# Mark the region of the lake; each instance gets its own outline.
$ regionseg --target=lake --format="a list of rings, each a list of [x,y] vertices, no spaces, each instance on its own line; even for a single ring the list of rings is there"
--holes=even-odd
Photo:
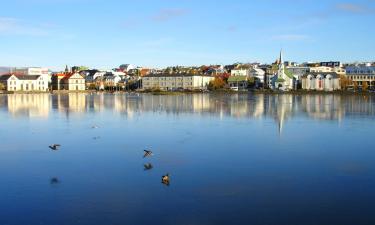
[[[269,225],[309,225],[326,224],[350,225],[375,224],[374,204],[375,200],[375,96],[313,95],[193,94],[187,95],[115,94],[84,94],[73,93],[60,95],[40,94],[0,95],[0,225],[31,225],[38,224],[55,225],[76,224],[89,225],[151,224],[155,225],[236,224]],[[170,173],[170,186],[161,183],[161,176]],[[144,149],[152,150],[154,155],[143,159]],[[47,146],[61,143],[61,148],[56,152]]]

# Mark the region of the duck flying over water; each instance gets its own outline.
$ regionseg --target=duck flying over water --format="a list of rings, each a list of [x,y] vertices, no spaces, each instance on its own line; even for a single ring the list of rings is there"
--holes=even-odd
[[[153,155],[153,152],[149,150],[144,150],[144,154],[143,158],[149,157]]]
[[[62,146],[59,144],[52,144],[54,145],[50,145],[49,148],[55,151],[60,150],[58,149]]]
[[[170,184],[170,177],[168,172],[166,175],[162,176],[162,183],[165,185],[169,186]]]
[[[144,165],[144,169],[145,171],[150,170],[153,168],[152,164],[150,163],[148,163]]]

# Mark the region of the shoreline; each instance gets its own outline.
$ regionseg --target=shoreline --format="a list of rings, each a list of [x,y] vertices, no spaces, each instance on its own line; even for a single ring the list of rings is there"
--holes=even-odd
[[[374,92],[366,91],[357,92],[351,91],[342,91],[344,90],[336,91],[307,91],[303,90],[291,91],[283,92],[285,91],[261,90],[235,91],[231,90],[225,90],[203,91],[151,91],[147,90],[125,91],[103,91],[87,90],[85,91],[59,91],[37,92],[18,92],[0,91],[0,95],[25,94],[60,94],[83,93],[103,93],[107,94],[124,93],[122,94],[129,93],[147,94],[156,95],[171,95],[194,94],[223,94],[227,95],[240,94],[256,94],[279,95],[333,95],[331,94],[340,95],[375,95],[375,90]]]

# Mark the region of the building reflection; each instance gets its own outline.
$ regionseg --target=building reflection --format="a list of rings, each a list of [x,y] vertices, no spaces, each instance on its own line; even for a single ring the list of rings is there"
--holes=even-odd
[[[12,95],[7,95],[2,101],[3,105],[1,107],[6,106],[9,113],[15,117],[27,117],[31,118],[36,117],[48,117],[50,109],[50,100],[48,94],[14,94]]]
[[[101,113],[105,113],[109,112],[130,118],[147,113],[182,114],[195,114],[205,116],[210,116],[257,119],[268,118],[273,119],[278,126],[281,133],[285,122],[296,116],[304,116],[319,120],[334,120],[341,121],[347,116],[375,116],[375,110],[374,97],[372,96],[322,94],[308,95],[292,95],[288,94],[272,95],[265,95],[261,94],[255,95],[240,94],[222,95],[200,94],[172,95],[132,94],[115,94],[95,93],[91,94],[73,93],[56,95],[42,94],[24,94],[4,95],[0,96],[0,108],[15,117],[23,116],[26,117],[47,117],[51,114],[50,111],[53,110],[68,117],[72,114],[84,116],[87,112]]]

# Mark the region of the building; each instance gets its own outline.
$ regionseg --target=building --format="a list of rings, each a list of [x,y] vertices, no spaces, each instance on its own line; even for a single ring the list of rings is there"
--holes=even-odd
[[[250,77],[252,77],[256,78],[257,82],[260,82],[262,85],[265,81],[265,76],[266,72],[263,70],[259,68],[255,68],[257,67],[250,69],[249,74]]]
[[[208,83],[214,79],[214,77],[206,75],[198,74],[180,74],[152,74],[145,76],[141,78],[142,84],[142,88],[146,90],[150,89],[173,90],[203,90],[207,89]]]
[[[231,89],[236,91],[247,90],[248,86],[248,76],[232,76],[228,78],[228,83]]]
[[[278,64],[278,69],[276,74],[270,78],[269,85],[272,89],[276,89],[286,91],[296,89],[297,80],[291,72],[287,69],[286,68],[283,59],[283,55],[281,50],[280,55],[280,56],[277,62]]]
[[[239,69],[235,69],[231,70],[231,76],[249,76],[250,74],[250,69],[245,68],[241,68]]]
[[[338,67],[342,67],[342,63],[338,61],[331,61],[327,62],[320,62],[320,66],[327,67],[333,67],[331,68]]]
[[[61,74],[57,74],[53,75],[52,80],[52,84],[53,90],[59,90],[78,91],[82,91],[86,90],[85,81],[85,79],[78,73],[59,73]]]
[[[364,87],[365,83],[366,83],[368,88],[372,89],[375,88],[375,66],[370,66],[362,65],[360,66],[350,66],[346,67],[346,77],[350,80],[352,81],[352,86],[357,85],[360,87]]]
[[[340,75],[336,73],[332,72],[333,73],[313,73],[312,72],[305,74],[302,78],[302,89],[307,90],[329,91],[339,90],[341,89],[340,84]]]
[[[310,67],[310,72],[315,73],[327,73],[334,72],[340,75],[345,75],[346,71],[344,68],[338,67],[318,66],[320,67]]]
[[[9,75],[4,75],[0,77],[0,81],[5,87],[7,91],[12,91],[31,92],[43,92],[48,91],[48,81],[46,76],[40,75],[21,75],[17,76],[13,74]]]

